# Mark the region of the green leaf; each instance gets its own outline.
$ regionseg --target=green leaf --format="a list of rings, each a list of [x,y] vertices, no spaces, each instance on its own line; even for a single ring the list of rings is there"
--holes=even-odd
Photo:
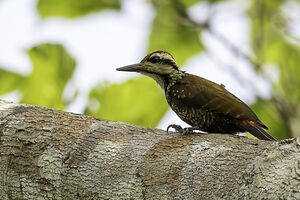
[[[179,1],[179,4],[183,4],[184,6],[189,7],[193,6],[198,3],[203,2],[212,4],[223,1],[229,1],[227,0],[172,0],[173,2],[174,3],[178,3]]]
[[[159,122],[167,110],[168,108],[167,104],[165,100],[164,95],[162,91],[157,85],[154,81],[146,77],[141,78],[129,80],[121,84],[100,84],[91,91],[89,95],[89,99],[91,103],[87,109],[85,110],[85,114],[91,115],[105,119],[116,121],[121,121],[138,125],[149,127],[155,127]],[[97,108],[98,103],[99,103],[99,107]]]
[[[254,4],[252,6],[249,13],[251,17],[251,38],[252,46],[259,63],[270,62],[275,62],[279,64],[286,63],[286,58],[292,56],[290,53],[293,52],[299,54],[299,46],[298,46],[288,41],[283,31],[287,23],[287,21],[281,13],[281,6],[284,1],[280,0],[276,1],[259,1],[253,0]]]
[[[91,13],[98,12],[102,11],[106,9],[112,9],[119,10],[121,6],[120,1],[121,0],[39,0],[37,6],[38,11],[40,16],[44,18],[52,16],[68,18],[73,18],[83,16]]]
[[[271,102],[267,100],[263,100],[259,99],[255,104],[251,105],[251,107],[255,112],[262,122],[267,125],[269,129],[267,132],[273,136],[277,139],[280,140],[291,137],[290,132],[290,131],[287,125],[278,113],[277,111]]]
[[[32,48],[27,51],[29,55],[33,65],[33,71],[28,77],[21,90],[23,96],[21,102],[60,109],[64,109],[65,105],[62,99],[62,96],[65,86],[72,76],[76,64],[73,58],[64,48],[64,47],[58,44],[42,44]]]
[[[268,114],[275,115],[268,118],[276,116],[283,121],[280,123],[274,120],[270,120],[270,123],[275,123],[275,125],[271,124],[271,126],[281,125],[282,126],[282,130],[277,126],[278,132],[287,131],[286,133],[282,132],[281,134],[290,137],[289,133],[291,129],[289,121],[295,116],[299,116],[299,110],[295,109],[295,108],[299,107],[300,91],[300,70],[299,66],[300,60],[300,47],[288,40],[288,32],[287,27],[288,19],[284,17],[281,11],[281,7],[284,2],[283,0],[277,1],[264,1],[252,0],[253,3],[250,9],[251,23],[251,40],[253,49],[258,62],[261,66],[265,63],[271,63],[276,65],[280,72],[279,82],[273,85],[273,94],[279,99],[283,99],[286,101],[279,106],[283,108],[280,112],[275,110],[275,108]],[[271,106],[266,101],[265,105],[267,108]],[[289,119],[282,120],[287,117]]]
[[[186,6],[186,7],[190,7],[196,4],[205,1],[203,0],[193,0],[183,1],[183,0],[180,2]],[[173,1],[175,0],[172,1],[176,3],[176,1],[180,1],[178,0]]]
[[[8,71],[0,68],[0,95],[2,95],[13,91],[14,90],[18,89],[18,86],[23,84],[24,82],[24,77],[21,75],[17,73]]]
[[[199,38],[200,31],[195,28],[192,28],[188,23],[185,18],[186,12],[186,8],[181,6],[176,3],[178,1],[166,0],[160,2],[156,7],[157,12],[154,20],[152,26],[152,31],[150,37],[148,51],[151,52],[157,50],[165,50],[171,53],[174,57],[179,65],[181,65],[188,59],[195,54],[199,53],[203,50],[203,46]]]

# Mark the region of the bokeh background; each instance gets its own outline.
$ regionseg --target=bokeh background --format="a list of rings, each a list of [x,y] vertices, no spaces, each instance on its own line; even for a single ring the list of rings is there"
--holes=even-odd
[[[162,90],[149,78],[132,73],[116,72],[115,68],[139,62],[147,53],[156,50],[165,50],[170,52],[182,68],[190,73],[196,74],[226,86],[226,88],[251,106],[263,122],[270,128],[269,132],[278,139],[300,137],[300,0],[294,0],[168,0],[0,0],[0,98],[11,101],[49,107],[99,117],[105,119],[126,122],[148,127],[166,128],[168,124],[175,123],[186,126],[168,107]]]

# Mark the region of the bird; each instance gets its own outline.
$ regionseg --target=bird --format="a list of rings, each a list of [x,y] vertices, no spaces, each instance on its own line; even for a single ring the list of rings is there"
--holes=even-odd
[[[192,133],[196,130],[208,133],[215,133],[234,134],[248,132],[259,139],[276,141],[276,139],[265,131],[269,128],[261,121],[248,105],[227,90],[223,84],[218,84],[196,75],[190,74],[180,69],[171,54],[166,51],[159,50],[151,53],[142,59],[139,63],[125,66],[116,69],[117,71],[136,72],[147,76],[155,80],[164,91],[167,102],[171,108],[179,117],[182,120],[192,127],[183,128],[177,124],[172,124],[167,127],[167,133],[171,127],[180,132],[185,134]]]

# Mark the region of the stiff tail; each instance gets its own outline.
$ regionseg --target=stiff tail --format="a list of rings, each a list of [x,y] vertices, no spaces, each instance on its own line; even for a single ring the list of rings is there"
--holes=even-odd
[[[260,127],[253,122],[252,122],[245,120],[241,122],[243,123],[239,123],[238,125],[241,129],[250,133],[254,136],[258,138],[259,139],[266,140],[277,141],[274,137],[269,134]]]

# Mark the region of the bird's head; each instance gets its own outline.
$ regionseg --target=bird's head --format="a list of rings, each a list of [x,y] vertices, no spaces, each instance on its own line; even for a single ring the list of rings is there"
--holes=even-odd
[[[169,80],[183,73],[184,72],[180,70],[171,54],[165,51],[156,51],[149,54],[144,58],[143,57],[142,61],[139,63],[118,68],[117,67],[117,71],[121,71],[136,72],[143,74],[152,78],[164,89]]]

